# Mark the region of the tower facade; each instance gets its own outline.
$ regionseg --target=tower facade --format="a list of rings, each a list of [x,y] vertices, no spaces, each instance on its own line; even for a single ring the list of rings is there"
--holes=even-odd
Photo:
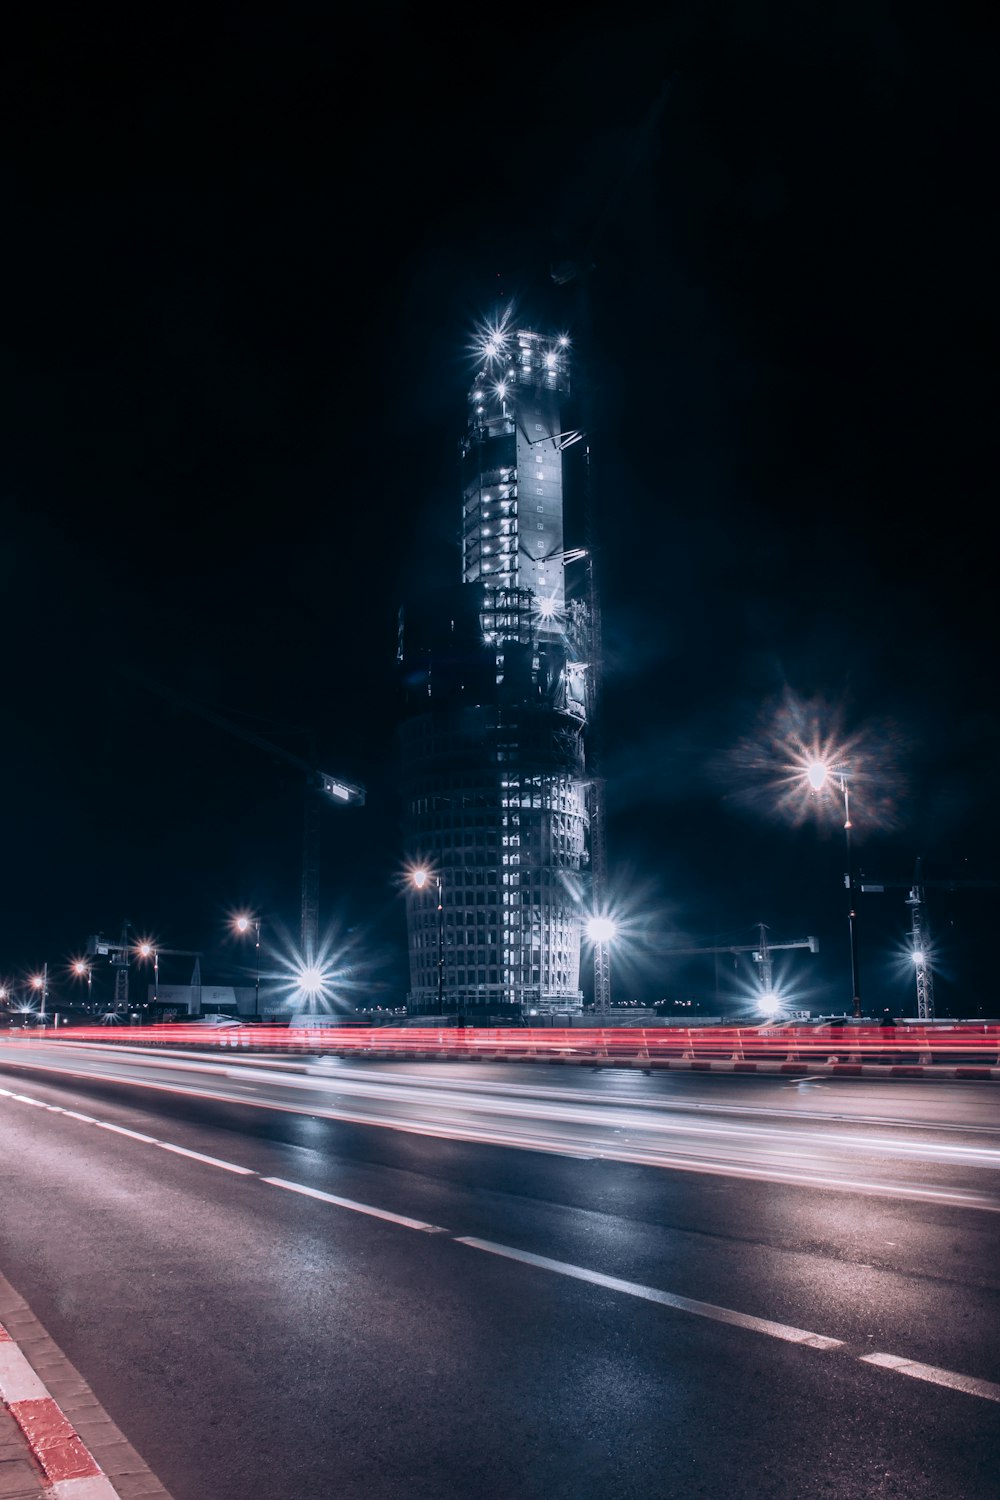
[[[398,658],[402,685],[400,756],[403,839],[410,880],[407,895],[411,1012],[482,1020],[580,1011],[580,954],[588,844],[584,735],[587,721],[589,620],[586,604],[567,590],[567,569],[584,556],[564,543],[564,455],[580,435],[563,426],[570,387],[569,341],[502,325],[484,331],[470,391],[459,482],[461,582],[401,612]]]

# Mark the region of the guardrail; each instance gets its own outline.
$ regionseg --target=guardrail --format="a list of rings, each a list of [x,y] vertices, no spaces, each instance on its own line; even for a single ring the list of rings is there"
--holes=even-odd
[[[109,1045],[191,1047],[274,1053],[318,1053],[341,1056],[564,1061],[649,1065],[674,1060],[691,1064],[719,1062],[751,1066],[759,1062],[845,1064],[876,1063],[895,1067],[974,1064],[1000,1068],[1000,1023],[957,1023],[952,1026],[907,1024],[888,1028],[873,1026],[589,1028],[501,1029],[445,1027],[296,1027],[253,1025],[212,1028],[196,1024],[175,1023],[150,1026],[37,1028],[0,1033],[0,1044],[28,1044],[39,1039]]]

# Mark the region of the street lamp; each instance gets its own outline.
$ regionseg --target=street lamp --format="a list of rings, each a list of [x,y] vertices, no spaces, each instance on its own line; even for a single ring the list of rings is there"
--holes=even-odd
[[[608,1013],[610,1007],[607,992],[607,987],[603,982],[603,977],[608,974],[609,962],[608,946],[616,935],[617,929],[616,923],[610,918],[595,915],[588,919],[585,925],[586,934],[593,943],[595,950],[595,1012]]]
[[[261,946],[260,937],[261,925],[259,916],[250,916],[241,914],[234,918],[234,926],[236,931],[241,934],[245,934],[252,929],[254,933],[255,947],[255,1002],[254,1015],[255,1019],[259,1019],[260,1015],[259,1003],[260,999],[260,968]]]
[[[89,1013],[92,1008],[92,967],[84,959],[78,959],[73,962],[72,967],[74,974],[79,978],[86,977],[87,985],[87,1008]]]
[[[437,944],[438,948],[437,967],[437,984],[438,1014],[444,1014],[443,986],[444,982],[444,918],[442,881],[440,873],[433,875],[425,868],[417,868],[411,873],[412,884],[419,890],[424,888],[434,879],[437,897]]]
[[[39,995],[39,1023],[44,1025],[46,1018],[47,982],[48,965],[46,960],[41,973],[32,975],[29,982]]]
[[[137,950],[140,956],[145,959],[152,958],[154,975],[153,996],[153,1004],[156,1005],[158,1001],[158,951],[154,945],[148,941],[143,941],[138,946]]]
[[[836,781],[843,798],[847,865],[845,884],[848,894],[849,933],[852,985],[852,1013],[856,1018],[861,1016],[857,921],[851,835],[850,799],[847,768],[841,766],[833,767],[822,761],[813,761],[807,766],[806,773],[809,784],[815,794],[831,781]]]

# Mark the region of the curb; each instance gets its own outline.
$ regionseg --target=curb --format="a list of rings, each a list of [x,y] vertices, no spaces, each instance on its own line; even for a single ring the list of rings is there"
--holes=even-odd
[[[171,1496],[104,1409],[97,1397],[11,1284],[0,1273],[0,1414],[8,1413],[26,1445],[37,1474],[35,1493],[43,1500],[171,1500]]]
[[[119,1500],[118,1493],[4,1326],[0,1323],[0,1396],[16,1422],[48,1484],[52,1500]]]

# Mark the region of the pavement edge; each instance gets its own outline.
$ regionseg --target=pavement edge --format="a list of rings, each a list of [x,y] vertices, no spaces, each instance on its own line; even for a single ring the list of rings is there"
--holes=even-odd
[[[51,1500],[173,1500],[170,1495],[105,1411],[99,1400],[10,1283],[0,1273],[0,1397],[18,1425],[44,1477]]]

